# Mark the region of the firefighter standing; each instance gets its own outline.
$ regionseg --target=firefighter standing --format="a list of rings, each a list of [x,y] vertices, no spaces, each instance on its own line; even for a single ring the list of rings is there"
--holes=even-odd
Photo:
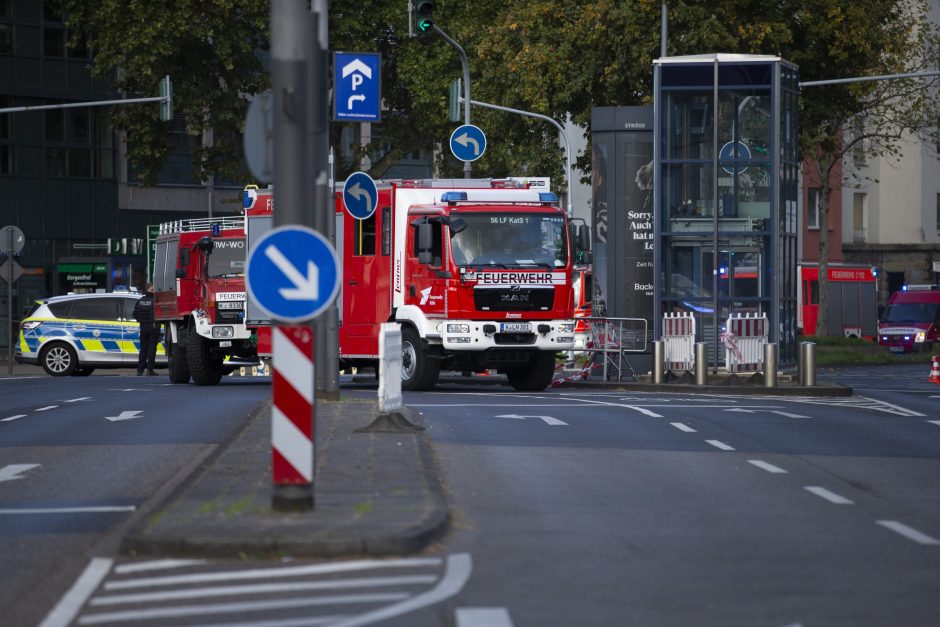
[[[157,342],[159,338],[159,328],[154,319],[154,304],[153,285],[148,283],[145,294],[135,304],[133,315],[140,325],[140,346],[137,369],[137,376],[143,375],[145,368],[148,375],[155,375],[154,366]]]

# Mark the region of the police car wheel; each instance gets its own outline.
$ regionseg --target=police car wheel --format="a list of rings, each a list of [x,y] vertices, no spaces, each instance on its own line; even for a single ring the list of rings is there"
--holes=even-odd
[[[40,361],[43,368],[50,376],[67,376],[72,374],[76,370],[78,365],[76,351],[70,346],[63,343],[54,343],[43,348]]]

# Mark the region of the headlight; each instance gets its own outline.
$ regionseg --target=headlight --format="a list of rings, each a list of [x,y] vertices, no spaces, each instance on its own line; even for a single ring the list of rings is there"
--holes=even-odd
[[[234,328],[231,326],[217,326],[212,328],[212,338],[232,338],[234,335]]]
[[[575,324],[574,322],[565,322],[567,323],[562,323],[558,325],[558,332],[563,333],[569,333],[573,332]]]
[[[915,336],[915,340],[913,340],[917,343],[921,343],[925,342],[926,332],[918,332]]]
[[[463,324],[447,323],[447,333],[461,333],[465,334],[470,332],[470,326],[467,324]]]

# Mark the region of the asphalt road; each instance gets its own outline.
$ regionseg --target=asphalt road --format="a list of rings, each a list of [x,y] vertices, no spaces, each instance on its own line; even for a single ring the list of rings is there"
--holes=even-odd
[[[637,393],[566,389],[523,395],[503,386],[444,385],[434,392],[406,393],[405,404],[425,415],[450,498],[453,521],[451,533],[423,554],[394,560],[253,562],[234,560],[191,563],[121,558],[102,586],[119,606],[95,607],[92,615],[114,610],[110,624],[121,624],[120,607],[134,607],[134,625],[300,625],[363,624],[476,627],[603,625],[812,627],[818,625],[940,625],[940,425],[940,386],[927,383],[923,366],[899,366],[820,372],[818,377],[848,383],[857,390],[853,398],[810,398]],[[176,426],[139,435],[166,443],[175,433],[177,450],[204,443],[199,436],[176,433],[188,420],[171,412],[165,420]],[[372,608],[418,598],[413,610],[377,623],[356,621]],[[88,532],[76,540],[86,552],[69,570],[72,581],[95,554]],[[343,394],[375,397],[375,386],[343,384]],[[113,503],[133,502],[134,489],[126,486],[111,497]],[[229,405],[201,402],[221,412],[219,432],[231,428],[224,417]],[[206,388],[176,387],[183,397],[202,399]],[[136,449],[162,446],[128,437],[120,443]],[[253,393],[257,386],[217,389],[228,396]],[[98,424],[101,410],[75,424]],[[156,488],[169,471],[138,492]],[[349,589],[351,572],[363,588]],[[117,402],[109,412],[134,408]]]
[[[0,573],[0,607],[5,609],[0,625],[36,625],[86,567],[89,555],[112,551],[124,523],[178,473],[185,472],[234,432],[257,404],[270,393],[270,378],[227,378],[221,386],[211,388],[170,385],[165,376],[139,377],[96,375],[89,377],[52,378],[44,376],[0,379]]]

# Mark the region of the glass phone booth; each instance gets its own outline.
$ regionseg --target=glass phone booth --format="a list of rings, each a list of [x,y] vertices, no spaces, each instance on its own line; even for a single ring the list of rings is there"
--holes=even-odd
[[[696,341],[708,343],[709,365],[715,367],[724,363],[724,351],[719,338],[729,314],[766,314],[770,323],[770,342],[778,343],[780,363],[796,362],[796,319],[797,209],[799,165],[798,140],[798,67],[776,56],[707,54],[654,60],[654,190],[655,222],[654,311],[655,337],[661,337],[662,312],[692,312],[696,319]]]

